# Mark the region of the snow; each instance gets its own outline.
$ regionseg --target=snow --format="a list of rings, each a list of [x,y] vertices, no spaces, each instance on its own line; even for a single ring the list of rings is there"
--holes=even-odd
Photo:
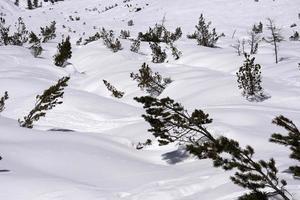
[[[233,172],[226,172],[212,167],[211,161],[195,159],[185,153],[175,145],[159,147],[157,143],[139,151],[134,148],[138,143],[154,137],[146,130],[150,127],[140,116],[144,112],[141,106],[134,101],[133,97],[145,95],[130,77],[130,72],[136,72],[145,61],[154,71],[158,71],[165,77],[170,77],[173,81],[160,96],[169,96],[180,102],[189,110],[199,108],[210,114],[214,121],[208,128],[216,135],[223,135],[240,141],[241,145],[249,144],[255,148],[257,158],[267,159],[274,156],[280,171],[279,175],[289,183],[287,188],[296,200],[300,198],[300,182],[284,171],[295,162],[288,158],[289,152],[288,148],[267,142],[272,132],[283,131],[271,123],[273,118],[282,114],[293,120],[300,128],[300,72],[298,68],[300,45],[299,41],[292,42],[287,39],[295,30],[299,31],[300,21],[298,17],[300,0],[262,0],[258,2],[251,0],[187,0],[131,0],[132,8],[126,8],[122,0],[66,0],[53,5],[46,4],[41,8],[28,11],[25,7],[25,1],[21,1],[21,8],[14,7],[12,0],[0,0],[0,12],[4,13],[8,24],[12,25],[20,15],[30,31],[38,32],[41,26],[49,25],[52,20],[57,22],[58,37],[43,45],[44,51],[40,58],[34,58],[26,47],[0,46],[0,96],[7,90],[10,97],[0,117],[0,155],[4,158],[0,162],[0,169],[7,169],[11,171],[0,173],[0,199],[7,200],[123,200],[187,200],[192,199],[213,200],[229,200],[236,199],[246,191],[230,182],[229,176]],[[262,65],[263,87],[270,98],[262,102],[250,102],[245,99],[238,88],[235,74],[245,58],[237,55],[231,46],[238,39],[245,38],[252,25],[260,21],[266,26],[266,18],[272,18],[281,29],[286,40],[279,44],[279,52],[280,62],[276,65],[272,47],[263,41],[256,56],[256,62]],[[176,61],[169,54],[167,63],[157,64],[151,63],[151,53],[147,43],[142,44],[141,53],[137,54],[129,50],[131,42],[127,40],[121,40],[124,50],[113,53],[103,45],[101,40],[82,46],[76,46],[75,42],[81,37],[86,38],[93,35],[100,28],[113,29],[118,35],[121,29],[130,30],[133,37],[162,20],[166,16],[166,25],[172,32],[178,26],[182,27],[183,37],[175,43],[183,53],[183,57]],[[63,76],[71,75],[70,83],[65,92],[63,103],[47,113],[46,117],[41,119],[32,130],[20,128],[17,121],[28,113],[35,103],[35,97]],[[223,32],[227,36],[220,39],[217,49],[198,46],[194,40],[189,40],[185,36],[193,31],[201,12],[219,33]],[[57,43],[61,41],[62,36],[71,35],[73,55],[69,62],[73,64],[64,69],[53,65],[53,56],[56,52]],[[102,79],[107,80],[120,90],[126,92],[123,99],[114,99],[103,85]],[[118,6],[105,12],[97,12],[118,2]],[[80,16],[80,21],[70,21],[69,16]],[[142,7],[142,11],[134,12],[132,7]],[[51,129],[65,129],[73,131],[48,131]],[[127,21],[134,20],[134,26],[127,26]],[[293,28],[289,28],[292,23],[298,24]],[[269,35],[268,31],[264,29],[264,36]],[[96,12],[85,9],[97,8]]]

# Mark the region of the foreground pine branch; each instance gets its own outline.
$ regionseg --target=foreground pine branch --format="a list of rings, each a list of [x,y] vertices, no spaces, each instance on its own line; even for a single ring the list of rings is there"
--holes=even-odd
[[[243,149],[237,141],[231,140],[225,137],[216,138],[206,129],[205,125],[212,122],[208,115],[201,110],[196,109],[190,115],[182,105],[169,98],[170,97],[159,99],[148,96],[134,98],[136,101],[143,104],[146,114],[142,115],[145,120],[152,126],[149,130],[158,140],[161,145],[166,145],[170,143],[176,142],[186,146],[188,151],[199,158],[209,158],[213,160],[215,167],[221,167],[225,170],[236,170],[236,173],[230,178],[234,183],[250,190],[251,194],[246,194],[239,198],[241,200],[251,199],[260,200],[267,199],[271,196],[279,196],[285,200],[290,200],[286,195],[285,187],[287,183],[284,179],[279,179],[277,174],[278,172],[273,158],[267,161],[261,160],[253,160],[254,150],[250,145]],[[264,191],[269,188],[268,192]]]
[[[276,143],[281,144],[287,146],[289,146],[292,153],[290,154],[290,158],[294,159],[300,162],[300,135],[300,131],[299,130],[293,122],[287,118],[281,115],[282,116],[276,117],[273,121],[273,123],[281,127],[285,128],[288,132],[289,133],[285,136],[279,133],[276,133],[272,134],[270,141]],[[290,169],[294,175],[300,177],[300,163],[299,164],[298,166],[291,166]]]

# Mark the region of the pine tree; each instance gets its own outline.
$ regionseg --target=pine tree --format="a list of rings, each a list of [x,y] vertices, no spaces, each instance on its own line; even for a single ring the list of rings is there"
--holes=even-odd
[[[139,39],[135,39],[137,40],[134,40],[130,48],[131,51],[137,53],[138,53],[140,49],[140,45],[141,43]]]
[[[117,98],[121,98],[123,97],[125,93],[118,90],[112,85],[107,81],[105,80],[103,80],[103,82],[107,88],[112,94],[112,96]]]
[[[10,26],[6,27],[5,24],[5,19],[1,17],[0,18],[0,46],[3,45],[9,45],[11,41],[11,38],[9,34],[10,30]]]
[[[261,101],[265,99],[267,97],[263,94],[263,90],[261,86],[261,70],[260,72],[261,66],[258,64],[254,64],[255,58],[250,58],[250,55],[244,53],[246,59],[244,62],[243,66],[240,67],[238,72],[236,74],[238,78],[237,82],[239,83],[238,87],[243,90],[242,93],[249,101]]]
[[[161,47],[161,45],[160,47],[158,43],[152,43],[150,42],[149,44],[152,51],[152,62],[155,63],[162,63],[166,60],[167,56],[166,51],[165,53],[165,48],[163,51]]]
[[[42,53],[43,49],[41,45],[41,39],[37,37],[35,33],[33,32],[32,31],[29,35],[29,44],[33,44],[28,48],[30,49],[32,54],[34,57],[38,57]]]
[[[43,43],[48,42],[48,41],[56,38],[56,22],[54,21],[52,21],[49,27],[47,25],[45,28],[41,27],[40,30],[41,28],[41,33],[43,37],[43,41],[42,41]]]
[[[0,114],[3,110],[4,112],[5,106],[5,101],[8,100],[9,96],[8,97],[8,93],[9,92],[5,91],[4,96],[0,98]]]
[[[14,4],[19,7],[19,0],[15,0],[15,3]]]
[[[207,47],[215,47],[215,45],[219,39],[219,38],[224,36],[224,34],[223,33],[219,35],[216,32],[215,28],[213,28],[210,32],[210,28],[211,22],[206,23],[203,14],[201,14],[199,20],[198,25],[194,26],[196,27],[196,31],[192,34],[186,36],[190,39],[196,39],[199,45]]]
[[[286,146],[289,146],[292,152],[290,156],[290,158],[294,159],[298,161],[299,161],[299,165],[297,166],[291,166],[290,169],[294,175],[300,177],[300,133],[299,129],[297,127],[292,121],[285,117],[281,115],[282,116],[276,117],[273,121],[273,123],[281,127],[282,127],[288,131],[288,133],[286,136],[279,133],[276,133],[272,134],[270,141],[276,143]]]
[[[27,0],[27,8],[31,10],[32,8],[33,10],[33,6],[31,0]]]
[[[142,88],[141,89],[141,90],[145,90],[152,96],[157,96],[161,94],[168,84],[169,84],[173,81],[169,78],[164,78],[157,72],[153,73],[150,67],[145,63],[143,63],[143,64],[139,70],[139,73],[131,73],[130,76],[132,79],[138,82],[138,87]]]
[[[35,33],[31,31],[29,35],[29,44],[32,44],[37,43],[41,41],[40,37],[39,39],[38,37]]]
[[[278,59],[278,43],[279,43],[284,40],[284,39],[280,32],[281,30],[277,28],[274,24],[273,20],[269,18],[268,19],[269,25],[267,27],[268,30],[270,30],[271,34],[272,35],[264,39],[266,42],[272,44],[274,47],[275,56],[275,60],[276,64],[279,62]]]
[[[254,150],[251,146],[241,147],[238,142],[227,138],[223,136],[216,138],[207,130],[206,125],[211,123],[212,119],[205,113],[201,110],[195,109],[192,113],[188,113],[186,109],[181,105],[168,97],[160,99],[148,96],[134,98],[137,102],[142,103],[147,114],[141,115],[152,127],[148,130],[157,138],[160,145],[165,145],[175,142],[185,146],[190,153],[201,159],[206,158],[212,159],[215,167],[221,167],[225,170],[236,170],[236,173],[230,178],[234,183],[251,191],[251,193],[243,195],[239,200],[263,200],[271,196],[279,196],[286,200],[290,200],[287,196],[285,187],[287,184],[285,180],[278,178],[278,170],[272,157],[269,161],[261,160],[253,160]],[[262,197],[261,199],[253,198],[255,197]],[[263,191],[268,188],[267,192]]]
[[[171,42],[169,43],[172,54],[172,56],[173,56],[175,60],[177,60],[182,56],[182,52],[178,50],[176,46]]]
[[[57,54],[54,57],[54,62],[56,66],[63,67],[65,66],[67,60],[72,57],[72,53],[71,49],[72,49],[70,41],[70,37],[69,36],[65,39],[67,40],[62,40],[62,42],[58,44],[57,48],[58,50]]]
[[[39,0],[33,0],[33,6],[36,8],[40,7],[39,6]]]
[[[121,44],[119,40],[116,38],[115,40],[114,32],[111,30],[106,31],[105,28],[102,28],[101,32],[100,30],[100,35],[103,40],[104,45],[108,48],[112,50],[114,53],[119,51],[123,49]]]
[[[59,79],[57,83],[46,90],[44,91],[42,95],[37,95],[36,98],[36,102],[34,108],[30,111],[28,115],[24,117],[23,121],[19,119],[18,121],[21,127],[29,128],[33,128],[33,124],[34,122],[39,120],[41,116],[42,117],[45,117],[47,111],[53,109],[55,106],[64,103],[59,98],[63,98],[64,92],[64,88],[68,86],[67,83],[69,81],[70,77],[64,77],[60,79]]]
[[[15,25],[17,31],[11,36],[10,43],[13,45],[21,46],[28,41],[28,31],[24,22],[23,23],[23,19],[20,17],[19,16],[18,21]]]

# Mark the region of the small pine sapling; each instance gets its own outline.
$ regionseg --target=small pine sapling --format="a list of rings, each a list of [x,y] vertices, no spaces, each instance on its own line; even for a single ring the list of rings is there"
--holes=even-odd
[[[121,43],[117,38],[115,40],[114,32],[111,30],[106,31],[103,27],[101,31],[100,30],[100,35],[103,40],[104,45],[108,48],[112,50],[114,53],[119,51],[123,49]]]
[[[106,86],[108,90],[112,93],[112,96],[117,98],[121,98],[123,97],[125,93],[118,90],[112,85],[107,81],[105,80],[103,80],[104,85]]]
[[[41,45],[41,39],[37,37],[37,35],[33,32],[32,31],[29,35],[29,44],[32,44],[30,48],[28,48],[32,51],[31,52],[34,57],[38,57],[42,53],[43,49]]]
[[[21,17],[20,18],[19,16],[18,21],[15,25],[16,29],[16,31],[11,37],[11,44],[14,45],[21,46],[28,41],[28,29],[27,31],[26,26]]]
[[[133,42],[131,46],[130,45],[130,50],[133,52],[138,53],[140,49],[140,45],[141,43],[139,39],[135,39],[137,40],[133,40]]]
[[[242,89],[242,94],[250,101],[262,101],[268,97],[263,93],[263,89],[261,86],[261,66],[258,64],[254,64],[255,58],[250,58],[250,55],[249,55],[245,53],[245,59],[244,64],[240,67],[238,72],[236,74],[238,78],[238,81],[237,79],[239,89]]]
[[[53,20],[48,28],[48,26],[39,28],[41,29],[41,33],[43,37],[43,41],[42,41],[43,43],[48,42],[48,41],[56,38],[56,22],[54,21]]]
[[[5,21],[6,22],[4,18],[0,17],[0,47],[1,45],[5,45],[5,46],[10,44],[11,38],[9,34],[10,30],[10,26],[6,27],[5,25]]]
[[[36,102],[34,107],[29,113],[27,116],[25,116],[23,120],[18,120],[20,126],[26,128],[33,128],[33,124],[34,122],[39,120],[41,116],[42,117],[45,117],[47,111],[52,109],[56,106],[63,103],[64,102],[59,99],[63,98],[64,93],[64,89],[68,86],[67,84],[70,78],[71,77],[64,77],[60,79],[59,79],[57,83],[46,90],[44,91],[42,95],[37,95],[36,98]]]
[[[9,92],[5,91],[4,96],[3,95],[0,99],[0,114],[3,110],[4,112],[5,106],[5,101],[9,99],[8,93]]]
[[[211,22],[206,23],[203,14],[201,14],[198,23],[199,24],[194,27],[196,27],[196,31],[192,34],[186,36],[190,39],[196,39],[199,45],[207,47],[215,47],[215,46],[217,42],[221,37],[225,36],[224,33],[223,33],[219,35],[216,32],[215,28],[214,27],[211,31],[210,28]]]
[[[152,96],[159,96],[163,91],[166,87],[168,85],[172,82],[171,78],[164,78],[157,72],[153,73],[150,67],[145,63],[143,63],[143,64],[139,70],[139,73],[131,73],[130,76],[132,79],[138,82],[138,86],[141,90],[145,90],[147,92]]]
[[[58,44],[57,48],[58,50],[57,54],[54,57],[54,62],[56,66],[63,67],[66,65],[66,61],[70,58],[72,57],[72,53],[71,49],[72,49],[70,41],[70,37],[69,36],[64,40],[62,40],[62,42]]]
[[[271,122],[283,128],[288,131],[288,135],[283,135],[279,133],[275,133],[271,135],[270,141],[276,143],[286,146],[290,147],[290,149],[292,153],[290,154],[290,158],[297,160],[299,162],[298,166],[292,166],[289,168],[295,176],[300,177],[300,133],[299,129],[297,127],[292,121],[282,115],[276,118]]]

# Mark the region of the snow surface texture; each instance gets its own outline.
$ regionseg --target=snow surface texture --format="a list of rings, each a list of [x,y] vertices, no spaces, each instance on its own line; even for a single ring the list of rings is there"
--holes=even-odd
[[[43,45],[45,50],[40,58],[34,58],[26,47],[0,46],[0,95],[8,91],[10,98],[0,118],[0,153],[3,159],[0,163],[0,168],[11,170],[6,173],[0,173],[0,200],[157,200],[193,199],[210,200],[233,200],[245,192],[242,188],[233,185],[229,179],[230,173],[212,167],[211,161],[193,159],[175,146],[160,147],[156,144],[140,151],[135,150],[136,144],[152,137],[147,131],[148,125],[140,116],[144,112],[140,105],[133,101],[133,97],[145,95],[130,78],[129,73],[137,71],[143,62],[147,62],[154,71],[158,71],[164,76],[170,76],[173,81],[160,97],[169,96],[180,102],[189,109],[202,108],[215,120],[208,128],[217,135],[223,135],[240,141],[242,145],[250,144],[256,151],[256,157],[265,159],[274,157],[280,170],[280,176],[288,181],[288,189],[295,199],[300,199],[300,182],[287,173],[282,173],[294,162],[288,158],[289,150],[278,145],[269,143],[268,139],[273,132],[282,130],[271,124],[271,120],[282,113],[300,126],[300,72],[297,67],[300,60],[300,42],[292,42],[287,39],[300,27],[299,15],[300,0],[261,0],[257,2],[249,0],[132,0],[126,4],[133,4],[131,8],[126,7],[122,0],[66,0],[53,5],[47,3],[41,8],[30,11],[24,8],[25,0],[20,2],[22,8],[16,8],[11,0],[0,0],[0,12],[5,13],[7,22],[12,25],[19,16],[23,17],[28,29],[38,33],[41,26],[49,25],[54,19],[57,23],[58,38]],[[259,103],[247,101],[238,89],[235,74],[244,60],[242,56],[238,57],[231,45],[239,38],[245,38],[254,23],[261,21],[266,25],[266,18],[272,18],[281,29],[286,40],[280,43],[279,54],[281,61],[275,65],[272,45],[262,42],[255,62],[262,64],[263,87],[271,98]],[[119,33],[121,29],[130,30],[133,37],[161,20],[165,15],[167,28],[174,31],[177,26],[182,27],[183,37],[175,43],[183,53],[182,59],[175,61],[170,54],[167,64],[151,64],[151,53],[147,43],[143,44],[139,55],[128,50],[131,43],[127,40],[121,40],[124,50],[113,53],[104,46],[101,40],[85,46],[76,46],[75,41],[82,37],[87,38],[103,27]],[[70,74],[71,80],[64,97],[64,103],[47,113],[46,117],[40,120],[32,130],[18,127],[17,119],[28,113],[34,104],[35,96],[54,83],[61,77]],[[187,39],[186,34],[192,33],[201,13],[209,20],[219,33],[224,32],[226,36],[218,41],[218,48],[207,48],[196,45],[196,41]],[[70,35],[73,43],[73,56],[67,68],[59,68],[53,65],[53,56],[56,52],[56,44],[61,41],[61,35]],[[112,98],[102,82],[104,78],[126,94],[123,99]],[[74,130],[75,132],[46,131],[57,128]],[[118,6],[105,12],[100,11],[116,2]],[[69,21],[70,16],[80,16],[80,21]],[[127,26],[127,21],[134,20],[134,26]],[[134,12],[135,7],[141,7],[142,11]],[[292,23],[298,24],[295,28],[289,28]],[[264,35],[270,34],[264,29]]]

